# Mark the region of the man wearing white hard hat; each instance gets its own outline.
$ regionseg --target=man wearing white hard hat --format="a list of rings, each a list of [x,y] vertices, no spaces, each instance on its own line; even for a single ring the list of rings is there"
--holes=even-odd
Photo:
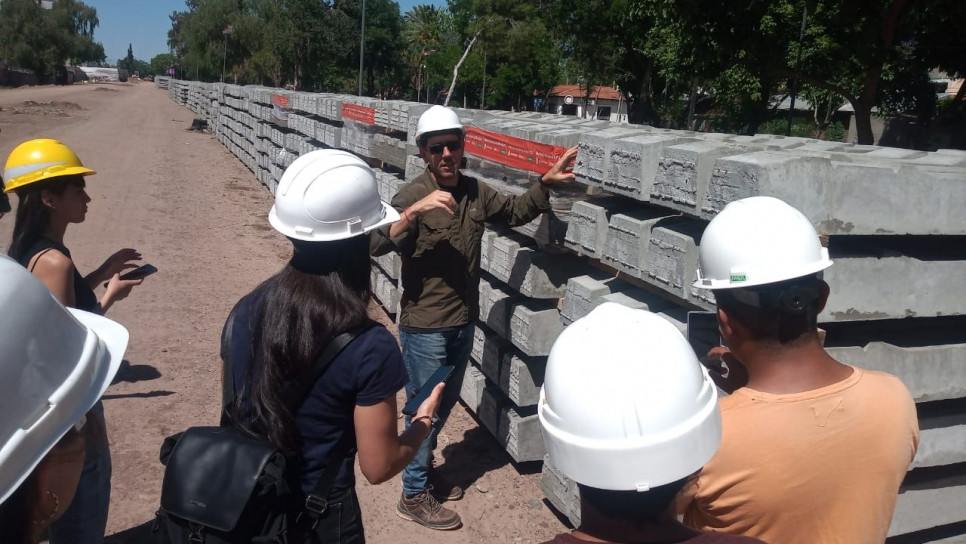
[[[514,226],[527,224],[549,208],[549,186],[575,179],[566,169],[576,156],[576,147],[566,151],[549,171],[526,192],[518,196],[507,196],[460,171],[464,150],[465,129],[455,110],[434,105],[419,117],[415,138],[427,169],[398,192],[390,203],[401,215],[400,221],[378,231],[372,240],[372,253],[379,256],[397,249],[402,257],[399,335],[409,380],[406,393],[410,396],[442,365],[455,366],[446,388],[430,434],[416,456],[403,473],[403,493],[397,505],[398,515],[433,529],[455,529],[462,524],[457,512],[440,505],[437,499],[456,500],[463,496],[461,487],[444,482],[432,469],[432,454],[438,434],[458,398],[473,339],[474,324],[479,315],[479,287],[482,238],[486,221]]]
[[[696,288],[711,289],[716,297],[719,330],[728,347],[721,356],[728,367],[728,380],[733,393],[722,400],[723,436],[721,447],[699,476],[697,493],[686,511],[685,523],[695,528],[752,536],[776,544],[881,544],[887,535],[899,487],[917,451],[919,436],[915,405],[907,388],[894,376],[841,364],[824,351],[816,322],[831,292],[821,273],[833,264],[810,221],[800,211],[773,197],[752,197],[730,203],[710,222],[703,234],[699,250],[700,270]]]
[[[78,431],[84,424],[84,415],[104,393],[120,366],[128,340],[128,332],[124,327],[104,317],[78,310],[64,308],[44,285],[15,261],[0,254],[0,349],[5,354],[0,363],[0,470],[0,528],[6,541],[19,543],[38,542],[43,530],[66,510],[76,490],[84,458],[84,438]]]
[[[585,542],[649,542],[703,544],[762,544],[761,540],[718,533],[705,533],[683,526],[677,519],[676,503],[693,491],[694,481],[702,466],[714,455],[722,436],[716,389],[707,371],[698,361],[688,342],[671,323],[652,313],[606,302],[566,328],[555,342],[549,357],[537,410],[550,460],[559,471],[579,485],[581,518],[579,526],[574,532],[561,534],[544,544],[579,544]]]

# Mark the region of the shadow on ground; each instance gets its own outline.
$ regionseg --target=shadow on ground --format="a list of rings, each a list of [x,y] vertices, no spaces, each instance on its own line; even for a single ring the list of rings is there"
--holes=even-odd
[[[143,381],[153,380],[161,377],[161,373],[155,368],[149,365],[132,365],[126,358],[122,363],[112,383],[113,384],[124,382],[132,383]]]
[[[462,439],[444,447],[442,451],[446,461],[436,468],[441,477],[465,489],[474,484],[477,480],[488,472],[504,466],[511,462],[509,455],[502,450],[489,432],[478,424],[464,432]]]

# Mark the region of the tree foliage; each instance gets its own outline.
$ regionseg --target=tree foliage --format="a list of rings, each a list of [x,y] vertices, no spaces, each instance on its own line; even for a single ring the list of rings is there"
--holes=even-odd
[[[869,142],[871,112],[914,114],[926,120],[937,107],[927,73],[937,67],[952,75],[965,75],[966,12],[960,0],[773,0],[709,3],[702,0],[448,0],[446,8],[420,4],[404,15],[393,0],[366,0],[363,94],[487,108],[532,109],[537,98],[561,83],[617,86],[629,104],[631,121],[678,127],[689,125],[697,112],[719,118],[718,127],[735,132],[754,133],[765,120],[776,118],[775,103],[796,89],[811,102],[818,132],[825,130],[838,106],[848,102],[856,113],[859,141]],[[172,13],[169,42],[181,76],[212,81],[220,79],[223,65],[227,81],[339,92],[356,92],[359,70],[359,46],[363,0],[186,0],[186,10]],[[808,13],[803,31],[802,12]]]
[[[17,67],[32,70],[41,77],[63,77],[68,62],[74,65],[102,62],[105,58],[103,46],[94,40],[94,32],[99,24],[96,9],[76,0],[58,0],[50,10],[44,9],[34,0],[4,0],[0,5],[0,58]]]

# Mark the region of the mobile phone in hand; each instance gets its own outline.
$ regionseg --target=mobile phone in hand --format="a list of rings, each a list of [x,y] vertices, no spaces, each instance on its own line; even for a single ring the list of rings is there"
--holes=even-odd
[[[157,272],[157,268],[150,264],[146,264],[142,266],[120,275],[120,280],[132,280],[141,279]]]
[[[698,359],[701,360],[706,357],[711,348],[724,345],[720,335],[717,319],[717,314],[714,312],[692,311],[687,313],[687,338]]]
[[[415,414],[419,407],[428,397],[439,383],[445,382],[456,367],[452,366],[440,366],[434,373],[417,391],[413,398],[408,401],[402,409],[402,414],[410,416]]]

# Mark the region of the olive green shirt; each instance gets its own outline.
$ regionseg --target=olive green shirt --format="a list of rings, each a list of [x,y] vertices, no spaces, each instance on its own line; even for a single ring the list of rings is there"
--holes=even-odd
[[[372,254],[379,256],[395,249],[400,252],[402,260],[401,284],[403,291],[400,303],[400,327],[414,329],[436,329],[463,325],[478,319],[481,251],[481,243],[486,221],[498,222],[514,226],[526,224],[550,208],[547,194],[537,183],[520,196],[505,196],[485,183],[460,173],[458,184],[451,189],[441,188],[427,171],[402,188],[392,199],[391,205],[401,213],[404,209],[438,189],[449,190],[458,204],[454,215],[438,208],[413,218],[407,230],[394,239],[388,236],[389,226],[374,231],[371,241]]]

